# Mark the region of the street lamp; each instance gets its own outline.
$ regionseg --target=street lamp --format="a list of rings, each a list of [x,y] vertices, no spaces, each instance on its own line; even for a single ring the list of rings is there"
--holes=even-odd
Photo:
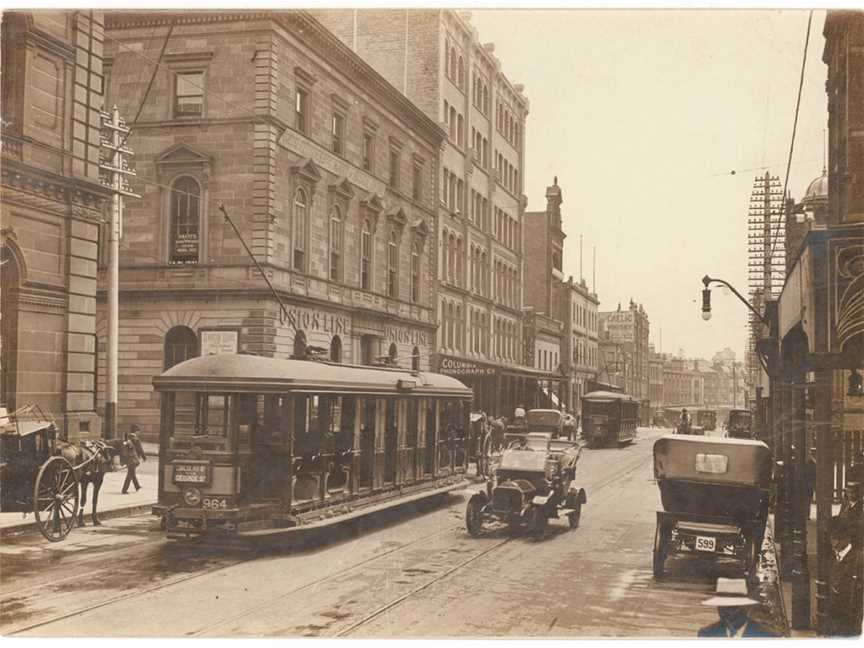
[[[708,321],[711,319],[711,294],[710,289],[706,286],[702,292],[702,316],[703,320]]]
[[[724,280],[705,275],[702,279],[704,287],[702,294],[702,318],[706,321],[710,320],[711,316],[710,291],[709,285],[712,283],[722,284],[732,291],[735,296],[743,303],[744,303],[751,312],[755,314],[760,321],[767,326],[771,325],[764,315],[758,312],[733,286]]]

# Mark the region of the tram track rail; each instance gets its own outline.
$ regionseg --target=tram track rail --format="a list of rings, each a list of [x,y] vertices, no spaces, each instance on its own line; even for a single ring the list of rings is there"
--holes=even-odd
[[[115,595],[69,611],[3,631],[6,636],[21,635],[96,610],[163,590],[222,571],[256,560],[258,556],[253,554],[236,560],[228,564],[215,565],[197,572],[163,580],[150,586]],[[508,536],[462,560],[371,611],[347,626],[328,636],[342,637],[347,636],[439,582],[444,580],[473,563],[490,555],[516,539]],[[435,533],[422,536],[393,548],[369,557],[354,564],[280,594],[264,607],[270,608],[305,590],[325,584],[353,571],[370,567],[375,563],[411,549],[418,544],[458,530],[464,526],[461,522],[457,525],[449,525]],[[633,461],[628,461],[619,469],[601,476],[597,482],[584,482],[590,493],[606,488],[643,467],[652,458],[640,456]],[[258,605],[249,607],[238,613],[183,635],[189,637],[202,636],[220,628],[261,612],[263,608]],[[35,590],[81,577],[76,574],[62,579],[23,588],[15,593]],[[112,570],[107,568],[88,572],[88,576]],[[118,548],[117,553],[126,549]]]

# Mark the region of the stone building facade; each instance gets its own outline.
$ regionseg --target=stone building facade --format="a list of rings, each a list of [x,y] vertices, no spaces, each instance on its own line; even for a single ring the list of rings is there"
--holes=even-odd
[[[589,383],[596,380],[601,363],[599,344],[599,324],[598,311],[599,301],[596,293],[590,291],[584,279],[576,283],[570,276],[566,282],[557,282],[555,290],[556,317],[563,323],[562,347],[563,369],[568,378],[567,398],[565,400],[574,412],[581,412],[581,397],[589,391]]]
[[[511,414],[517,401],[531,402],[538,388],[531,369],[522,364],[522,330],[523,216],[527,199],[523,196],[525,121],[530,107],[521,85],[512,83],[506,76],[490,42],[483,44],[466,11],[405,9],[381,10],[333,10],[315,10],[314,15],[443,128],[447,136],[438,167],[439,184],[437,244],[439,263],[437,269],[438,289],[437,304],[439,325],[434,366],[443,372],[457,377],[475,390],[475,407],[497,414]]]
[[[108,193],[99,180],[101,110],[103,106],[103,11],[80,11],[5,11],[2,23],[2,181],[0,199],[2,222],[2,344],[0,404],[11,411],[32,403],[54,417],[59,429],[72,440],[99,436],[102,427],[96,412],[96,266],[99,225]]]
[[[609,340],[627,345],[628,351],[633,359],[633,371],[626,385],[626,389],[631,396],[638,400],[648,400],[649,374],[648,370],[649,360],[649,335],[650,325],[648,316],[641,304],[637,305],[631,298],[629,306],[626,310],[622,310],[619,303],[618,310],[600,312],[601,325]]]
[[[159,419],[157,398],[150,385],[153,376],[191,355],[224,352],[243,352],[275,357],[304,357],[311,346],[334,362],[396,365],[428,370],[435,347],[435,235],[439,188],[439,156],[444,134],[438,126],[306,11],[259,11],[182,14],[113,12],[107,16],[109,96],[128,115],[141,99],[139,52],[159,51],[171,20],[174,26],[159,73],[132,137],[142,199],[127,202],[120,266],[120,377],[119,430],[134,420],[149,437],[155,435]],[[288,309],[284,314],[218,207],[222,203]],[[100,327],[100,358],[105,335]]]

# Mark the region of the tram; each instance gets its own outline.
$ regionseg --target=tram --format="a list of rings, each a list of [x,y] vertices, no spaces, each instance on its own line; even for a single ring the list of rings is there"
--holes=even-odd
[[[619,446],[631,442],[636,438],[639,419],[639,402],[633,399],[629,395],[617,392],[605,391],[596,391],[583,395],[582,400],[582,421],[583,435],[589,447]]]
[[[161,516],[169,538],[203,536],[259,537],[314,526],[323,526],[388,507],[440,496],[465,485],[471,391],[454,378],[428,372],[226,353],[191,359],[172,367],[152,380],[161,397],[161,419],[158,502],[152,513]]]

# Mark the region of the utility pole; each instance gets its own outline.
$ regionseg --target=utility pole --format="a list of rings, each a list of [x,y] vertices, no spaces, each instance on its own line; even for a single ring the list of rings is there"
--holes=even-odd
[[[108,331],[106,367],[106,397],[104,415],[103,438],[110,439],[116,436],[118,389],[119,288],[119,242],[122,235],[122,221],[124,196],[141,198],[130,189],[129,177],[135,175],[129,160],[134,153],[124,144],[129,131],[115,104],[110,112],[101,112],[102,122],[100,164],[100,180],[103,185],[111,188],[113,192],[110,210],[108,240],[108,270],[107,277]]]

